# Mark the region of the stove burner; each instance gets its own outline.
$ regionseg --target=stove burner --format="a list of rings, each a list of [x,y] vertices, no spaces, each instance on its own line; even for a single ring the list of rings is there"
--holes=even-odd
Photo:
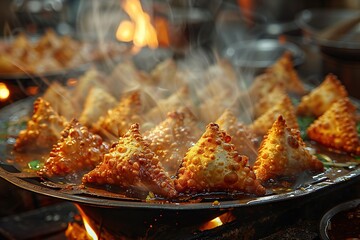
[[[174,224],[169,224],[152,222],[152,226],[147,226],[146,231],[135,234],[127,232],[127,229],[123,229],[123,235],[113,235],[113,239],[161,239],[188,240],[203,239],[207,240],[214,239],[240,239],[238,238],[269,240],[276,239],[319,239],[319,232],[318,228],[320,219],[325,212],[332,207],[342,202],[360,197],[360,193],[355,190],[360,188],[360,182],[344,185],[342,189],[304,200],[294,199],[290,201],[284,201],[276,203],[270,206],[258,206],[247,211],[233,211],[232,214],[236,219],[226,224],[207,230],[200,231],[198,226],[182,226]],[[79,211],[74,204],[67,202],[62,202],[51,206],[37,209],[19,214],[6,217],[0,219],[0,239],[13,240],[33,240],[37,239],[48,240],[70,240],[65,233],[69,224],[76,224],[81,227],[83,227]],[[108,226],[103,222],[98,226],[102,237],[105,236],[102,232],[107,232]],[[126,222],[128,219],[124,217],[122,221]],[[134,226],[134,229],[138,227],[143,226]],[[115,209],[109,209],[110,212]],[[316,203],[323,203],[320,205]]]

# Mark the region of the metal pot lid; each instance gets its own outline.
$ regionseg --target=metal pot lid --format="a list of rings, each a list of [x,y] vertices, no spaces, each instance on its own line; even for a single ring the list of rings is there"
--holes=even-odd
[[[224,57],[228,58],[234,65],[238,67],[257,68],[264,68],[268,67],[273,64],[276,60],[280,58],[284,52],[289,51],[292,53],[295,67],[300,64],[304,61],[304,53],[297,45],[290,42],[281,43],[276,39],[260,39],[262,40],[250,41],[246,41],[238,42],[229,46],[224,52]]]
[[[301,12],[296,19],[297,24],[311,37],[322,46],[351,49],[360,49],[360,11],[347,9],[308,9]]]

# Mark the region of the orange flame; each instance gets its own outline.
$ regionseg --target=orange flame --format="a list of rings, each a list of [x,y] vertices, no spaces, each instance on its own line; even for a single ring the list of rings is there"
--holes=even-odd
[[[6,85],[5,83],[0,83],[0,101],[4,101],[7,100],[10,95],[10,91]]]
[[[235,216],[230,212],[227,212],[213,219],[208,222],[207,222],[200,227],[199,230],[202,231],[213,229],[217,227],[221,226],[227,223],[231,222],[235,220]]]
[[[96,233],[92,228],[88,222],[87,218],[83,216],[83,220],[84,226],[88,235],[90,238],[90,239],[94,240],[98,240],[98,237]]]
[[[120,23],[116,32],[116,37],[119,41],[126,42],[131,42],[137,47],[143,47],[147,46],[151,48],[158,48],[158,42],[157,35],[156,31],[154,27],[151,23],[150,16],[143,11],[141,4],[139,0],[123,0],[122,3],[122,7],[129,16],[131,20],[125,20]]]
[[[77,205],[76,206],[81,216],[85,230],[86,230],[87,239],[92,240],[98,240],[99,238],[96,232],[91,226],[90,221],[89,219],[81,208]]]
[[[223,225],[223,223],[221,219],[219,218],[221,217],[217,217],[208,222],[204,225],[201,227],[200,228],[201,231],[209,230],[217,227]]]

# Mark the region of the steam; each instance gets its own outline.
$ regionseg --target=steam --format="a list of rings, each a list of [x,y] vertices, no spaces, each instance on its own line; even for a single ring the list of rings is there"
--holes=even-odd
[[[141,100],[141,113],[134,112],[136,119],[140,121],[141,132],[149,131],[165,119],[168,112],[175,111],[184,108],[189,109],[198,122],[199,127],[203,132],[208,123],[215,122],[226,109],[232,110],[241,122],[248,123],[252,120],[251,100],[247,92],[255,73],[234,66],[230,60],[225,58],[222,49],[216,44],[225,39],[214,39],[219,34],[228,34],[224,32],[207,35],[187,35],[184,43],[180,46],[170,41],[170,46],[157,49],[144,48],[137,52],[130,51],[133,46],[127,43],[119,42],[115,39],[116,30],[121,22],[129,20],[129,16],[122,10],[118,1],[111,2],[105,1],[81,1],[79,8],[77,30],[81,39],[95,43],[106,56],[110,42],[115,42],[120,45],[126,46],[128,51],[124,51],[115,58],[109,56],[105,61],[105,65],[96,65],[76,80],[77,84],[73,87],[69,87],[65,90],[55,82],[51,84],[43,96],[56,107],[58,112],[70,121],[72,117],[78,118],[85,112],[98,111],[91,108],[91,102],[86,99],[92,89],[99,88],[106,91],[121,104],[123,96],[130,92],[139,91]],[[229,22],[224,16],[218,13],[219,5],[212,5],[212,9],[201,22],[195,22],[197,18],[190,17],[179,18],[177,8],[170,9],[167,16],[170,26],[175,24],[181,31],[176,33],[172,32],[172,37],[190,34],[183,31],[193,28],[202,33],[207,31],[210,23],[216,28],[211,29],[216,32]],[[113,136],[120,129],[117,129],[108,136],[102,136],[107,140],[112,141],[122,136]],[[228,38],[226,46],[236,42],[239,38]],[[97,123],[81,122],[91,129]],[[107,113],[111,112],[113,105],[109,104],[98,104],[98,106],[110,106]],[[155,13],[149,12],[150,16],[156,17]],[[135,109],[126,109],[130,112]]]

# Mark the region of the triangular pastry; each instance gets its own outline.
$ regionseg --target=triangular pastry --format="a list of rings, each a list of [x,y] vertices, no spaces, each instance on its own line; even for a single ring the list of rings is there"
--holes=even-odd
[[[275,105],[285,97],[286,93],[286,91],[284,87],[280,85],[277,85],[269,91],[267,95],[264,96],[258,101],[254,104],[253,113],[254,117],[256,118],[262,115],[263,114],[268,110]]]
[[[257,137],[246,125],[241,123],[236,117],[231,110],[227,109],[217,120],[216,122],[219,126],[221,130],[225,131],[227,134],[231,136],[231,141],[234,145],[237,152],[248,157],[249,159],[250,167],[254,162],[257,155],[257,150],[258,146],[257,145],[258,141]]]
[[[250,125],[250,129],[252,129],[257,135],[262,136],[266,134],[268,130],[269,130],[276,119],[281,115],[284,117],[287,123],[288,127],[298,129],[299,127],[298,125],[294,107],[290,99],[286,94],[279,102],[259,117]]]
[[[353,105],[348,98],[343,98],[332,104],[330,108],[321,116],[311,124],[307,130],[308,137],[313,140],[318,142],[328,147],[354,154],[360,155],[360,143],[356,127],[356,109]]]
[[[61,137],[51,150],[49,158],[45,162],[43,167],[38,172],[39,175],[46,178],[63,177],[70,175],[73,180],[73,178],[80,179],[84,173],[91,170],[102,161],[103,155],[108,152],[109,148],[108,144],[104,142],[100,136],[92,133],[88,129],[88,128],[79,123],[77,119],[73,119],[61,133]]]
[[[134,61],[126,60],[120,62],[113,68],[111,73],[107,79],[107,85],[108,83],[110,93],[118,99],[120,99],[123,95],[125,93],[133,90],[139,88],[141,85],[149,83],[150,77],[147,72],[141,70],[137,68]]]
[[[165,119],[166,118],[166,114],[169,112],[175,111],[181,107],[191,107],[189,99],[190,95],[188,86],[184,86],[180,88],[175,92],[166,98],[165,99],[161,99],[157,101],[157,106],[154,107],[147,112],[144,117],[147,121],[151,122],[158,123]]]
[[[254,81],[252,83],[249,88],[248,92],[251,99],[254,104],[255,104],[261,99],[267,96],[274,88],[279,87],[286,89],[285,88],[285,84],[281,82],[277,82],[273,76],[273,75],[268,73],[264,73],[255,77]]]
[[[224,96],[213,96],[212,98],[209,98],[200,103],[199,108],[198,106],[199,113],[199,117],[205,124],[216,121],[226,109],[230,109],[234,110],[236,109],[234,105],[233,105],[236,101],[236,97],[235,99],[234,95],[232,100],[230,93],[228,96],[228,100],[225,96],[227,94],[224,94]]]
[[[334,74],[328,74],[320,85],[312,90],[308,95],[303,96],[297,108],[297,114],[301,115],[316,116],[316,117],[320,116],[335,102],[340,99],[349,96],[345,88],[337,78]]]
[[[79,77],[77,84],[75,87],[73,94],[73,98],[82,108],[91,88],[95,87],[104,88],[106,89],[106,87],[103,74],[96,69],[94,68],[90,68],[92,69],[87,70],[84,74]]]
[[[71,96],[71,92],[58,82],[53,82],[47,89],[42,97],[45,101],[49,102],[52,107],[59,115],[63,116],[69,121],[73,118],[78,116],[78,109],[79,107],[76,101],[73,100]]]
[[[178,172],[178,176],[175,182],[176,189],[180,192],[191,193],[199,193],[219,191],[234,192],[242,192],[259,195],[265,195],[265,188],[259,183],[250,167],[247,166],[247,157],[238,154],[234,146],[231,142],[231,137],[219,129],[219,126],[215,123],[210,123],[205,132],[196,144],[188,150],[183,160],[182,165]]]
[[[295,70],[292,58],[292,54],[290,51],[286,51],[275,63],[266,70],[266,72],[272,74],[275,79],[274,81],[282,83],[285,87],[288,92],[296,93],[299,94],[303,94],[306,92],[304,87],[300,79],[296,70]]]
[[[281,177],[294,177],[306,170],[317,172],[323,171],[323,164],[314,156],[309,153],[303,140],[301,139],[299,130],[288,128],[285,119],[280,115],[267,134],[264,138],[258,152],[258,157],[253,168],[257,178],[262,181],[266,181],[270,179]]]
[[[61,131],[65,128],[66,122],[65,118],[61,116],[56,113],[48,102],[41,98],[37,98],[34,102],[33,107],[33,113],[31,119],[28,121],[26,129],[20,131],[18,138],[17,138],[14,146],[14,150],[18,152],[29,150],[47,150],[52,148],[53,144],[55,144],[60,137]]]
[[[83,110],[79,118],[79,121],[83,124],[89,127],[90,127],[97,122],[97,121],[101,116],[105,115],[108,110],[115,107],[117,105],[118,101],[109,93],[102,88],[97,87],[93,87],[89,92],[84,105]]]
[[[125,134],[129,128],[132,124],[140,122],[141,102],[140,95],[140,91],[134,91],[124,95],[121,99],[117,106],[107,111],[106,115],[100,117],[94,127],[96,131],[110,138],[117,138]]]
[[[178,68],[176,63],[174,59],[172,58],[168,58],[163,61],[159,63],[152,69],[150,73],[151,79],[151,85],[162,88],[167,89],[171,91],[175,91],[176,90],[178,86],[180,86],[184,84],[184,82],[180,81],[183,79],[178,78],[177,75]]]
[[[248,92],[254,103],[266,96],[276,87],[282,87],[288,92],[302,95],[306,92],[304,87],[298,75],[296,70],[294,68],[292,60],[292,56],[290,52],[285,52],[278,60],[263,73],[255,77],[254,81],[250,86]]]
[[[173,181],[164,170],[160,163],[157,155],[151,151],[147,142],[143,140],[143,138],[139,130],[139,124],[133,124],[128,132],[124,136],[119,138],[117,144],[113,146],[105,156],[103,162],[90,172],[84,175],[82,180],[84,184],[106,185],[104,184],[114,185],[127,188],[132,187],[147,191],[151,191],[155,194],[167,197],[174,197],[177,193],[174,187],[174,183]]]
[[[236,82],[238,78],[237,77],[236,72],[232,64],[228,59],[222,58],[218,58],[217,60],[216,58],[216,63],[209,66],[206,71],[206,76],[207,76],[217,82],[222,82],[222,84],[231,84]],[[227,83],[223,83],[222,79],[226,79]]]
[[[196,132],[199,132],[195,125],[195,123],[185,112],[179,111],[169,112],[167,118],[162,122],[154,128],[144,134],[144,139],[150,143],[149,147],[153,151],[159,156],[159,159],[164,168],[170,175],[174,175],[178,169],[185,154],[190,147],[195,144],[197,140],[197,136]]]

